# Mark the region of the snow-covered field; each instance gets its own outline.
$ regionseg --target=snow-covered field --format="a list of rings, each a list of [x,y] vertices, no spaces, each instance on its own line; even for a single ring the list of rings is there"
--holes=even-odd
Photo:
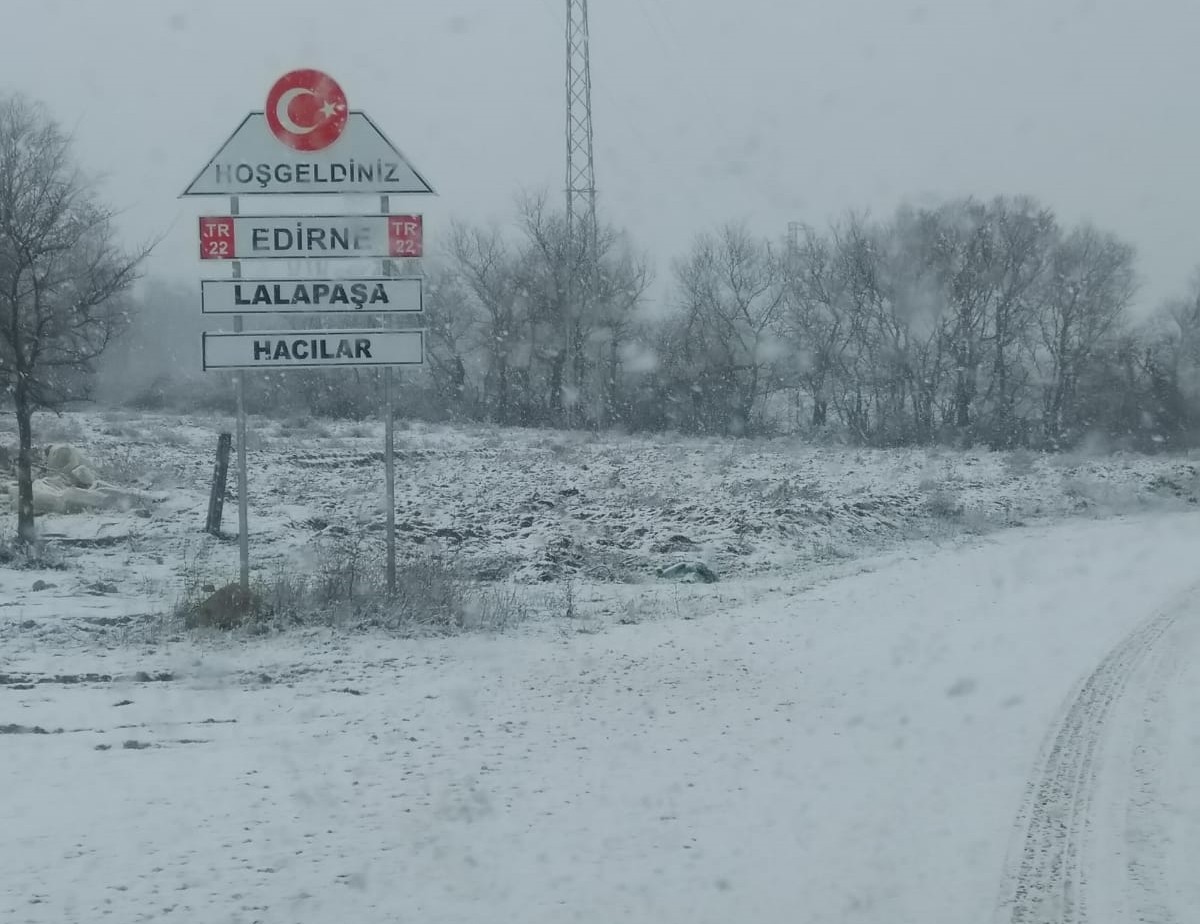
[[[0,921],[478,922],[1004,922],[1191,921],[1200,905],[1200,608],[1198,466],[1187,458],[1075,458],[1006,454],[822,449],[787,440],[750,443],[415,426],[398,433],[397,492],[402,557],[439,549],[475,578],[508,586],[529,602],[529,620],[503,633],[436,638],[312,627],[269,636],[186,634],[161,616],[196,583],[236,578],[236,543],[201,533],[219,419],[100,413],[40,421],[42,437],[81,444],[108,479],[144,492],[145,503],[123,513],[46,517],[41,524],[64,569],[0,571]],[[368,557],[382,544],[380,425],[254,421],[250,443],[252,556],[258,576],[319,567],[323,547],[357,542]],[[721,578],[716,584],[672,584],[655,572],[678,560],[706,562]]]

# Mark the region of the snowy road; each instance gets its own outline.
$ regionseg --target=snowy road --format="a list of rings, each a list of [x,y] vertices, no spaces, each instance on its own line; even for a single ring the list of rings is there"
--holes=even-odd
[[[495,639],[258,643],[243,651],[183,647],[155,652],[27,649],[6,657],[6,674],[173,670],[174,681],[55,684],[0,688],[0,724],[65,732],[0,735],[0,921],[24,922],[180,920],[226,922],[730,922],[1187,922],[1200,903],[1200,785],[1194,773],[1200,752],[1200,518],[1191,514],[1074,523],[1002,533],[969,547],[912,550],[862,574],[804,591],[787,583],[718,613],[559,637],[532,631]]]
[[[1169,809],[1158,793],[1157,779],[1174,761],[1185,762],[1191,755],[1148,745],[1161,737],[1165,717],[1160,706],[1185,695],[1176,678],[1182,665],[1180,653],[1200,654],[1193,629],[1199,593],[1193,587],[1122,640],[1079,687],[1037,766],[1022,814],[1023,842],[1010,876],[1011,904],[1004,919],[1017,924],[1032,922],[1142,921],[1163,924],[1179,920],[1168,897],[1170,887],[1187,885],[1189,878],[1173,882],[1162,867],[1162,847],[1168,844]],[[1100,782],[1107,781],[1111,790],[1098,800]],[[1124,804],[1127,818],[1110,815]]]

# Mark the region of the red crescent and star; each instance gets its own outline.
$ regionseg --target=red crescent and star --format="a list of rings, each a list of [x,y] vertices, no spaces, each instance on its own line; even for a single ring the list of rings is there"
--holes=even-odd
[[[323,72],[313,69],[298,69],[285,74],[274,83],[267,96],[265,114],[269,128],[278,140],[297,151],[310,152],[322,150],[335,142],[345,129],[349,113],[345,93],[334,79]]]

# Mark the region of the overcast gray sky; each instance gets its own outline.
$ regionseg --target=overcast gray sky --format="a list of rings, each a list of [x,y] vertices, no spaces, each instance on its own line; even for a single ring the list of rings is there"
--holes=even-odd
[[[1070,222],[1088,218],[1138,246],[1146,304],[1182,291],[1200,255],[1194,220],[1200,209],[1200,131],[1195,114],[1200,83],[1200,3],[1191,0],[591,0],[591,23],[597,182],[605,217],[626,228],[657,260],[661,278],[695,233],[730,218],[744,218],[759,233],[782,234],[791,220],[820,224],[852,207],[886,215],[904,198],[1033,193]],[[352,108],[365,110],[439,190],[438,200],[420,202],[432,244],[451,217],[482,221],[507,216],[519,188],[559,191],[564,183],[564,0],[436,0],[206,0],[28,0],[6,4],[0,90],[20,90],[44,101],[76,135],[84,166],[106,174],[105,195],[125,211],[122,229],[135,238],[171,228],[149,269],[182,280],[199,279],[194,215],[221,212],[220,201],[180,200],[177,196],[249,110],[260,109],[273,79],[296,66],[325,69],[341,83]]]

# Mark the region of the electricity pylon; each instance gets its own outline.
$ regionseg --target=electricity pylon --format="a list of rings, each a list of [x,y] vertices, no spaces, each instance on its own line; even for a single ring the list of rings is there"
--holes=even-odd
[[[591,314],[599,283],[595,177],[594,173],[590,62],[587,0],[567,0],[566,21],[566,222],[569,260],[567,268],[563,356],[563,392],[555,397],[565,413],[563,421],[570,427],[577,422],[586,364],[583,339],[584,319]]]
[[[582,248],[585,256],[592,256],[597,234],[595,202],[596,197],[593,152],[593,137],[587,0],[567,0],[566,35],[566,211],[568,230]]]

